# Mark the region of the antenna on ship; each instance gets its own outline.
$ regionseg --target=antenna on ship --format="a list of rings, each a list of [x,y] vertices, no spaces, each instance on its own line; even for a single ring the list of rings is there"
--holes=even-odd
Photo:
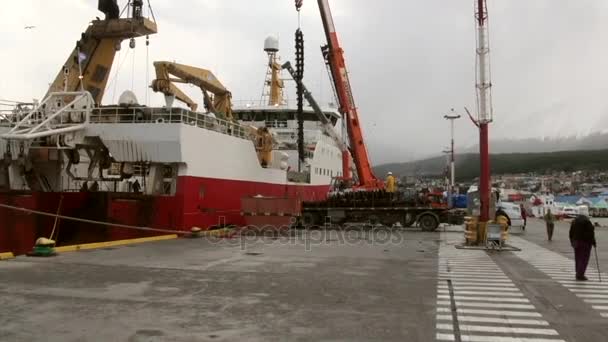
[[[273,36],[270,36],[265,39],[264,46],[264,50],[268,55],[268,64],[264,86],[260,103],[262,106],[266,104],[270,106],[275,106],[284,105],[285,103],[283,91],[284,83],[281,77],[281,73],[282,69],[280,63],[280,59],[278,55],[279,49],[279,41],[277,37]]]

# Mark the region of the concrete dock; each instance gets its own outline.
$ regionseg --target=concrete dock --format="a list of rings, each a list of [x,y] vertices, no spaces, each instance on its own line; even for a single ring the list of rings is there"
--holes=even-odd
[[[290,237],[221,240],[209,239],[178,239],[137,245],[67,253],[51,258],[20,257],[0,262],[0,341],[391,341],[603,341],[608,334],[608,283],[599,283],[590,264],[590,283],[576,283],[568,273],[572,252],[567,241],[567,223],[557,224],[554,243],[545,242],[542,221],[532,221],[525,234],[511,240],[523,251],[494,253],[458,250],[453,246],[462,240],[462,233],[456,229],[426,234],[414,230],[337,233],[309,232]],[[608,264],[608,232],[598,229],[601,263]]]

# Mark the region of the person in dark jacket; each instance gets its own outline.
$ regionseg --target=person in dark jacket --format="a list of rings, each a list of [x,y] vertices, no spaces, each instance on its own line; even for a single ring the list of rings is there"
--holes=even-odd
[[[525,230],[527,223],[527,214],[523,204],[520,204],[521,215],[524,222],[523,228],[521,229]]]
[[[596,243],[594,231],[594,227],[589,218],[583,215],[579,215],[572,221],[569,234],[571,244],[574,250],[575,256],[575,261],[576,279],[582,281],[589,280],[585,275],[586,270],[589,260],[592,247],[596,247]]]
[[[546,224],[546,226],[548,241],[552,241],[555,223],[555,217],[552,213],[550,209],[548,209],[546,214],[544,216],[544,220]]]

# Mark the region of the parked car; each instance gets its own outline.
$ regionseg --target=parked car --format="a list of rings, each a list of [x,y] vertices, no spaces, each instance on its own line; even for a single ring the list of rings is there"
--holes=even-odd
[[[524,224],[524,220],[521,214],[521,209],[520,205],[515,203],[509,202],[499,202],[497,205],[497,210],[502,210],[507,216],[509,222],[510,228],[512,232],[523,231],[525,228]]]
[[[564,207],[561,213],[564,217],[570,218],[574,218],[578,215],[578,211],[577,208],[573,207]]]

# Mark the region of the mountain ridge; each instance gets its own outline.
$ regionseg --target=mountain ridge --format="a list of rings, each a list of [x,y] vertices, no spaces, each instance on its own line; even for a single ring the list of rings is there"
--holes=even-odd
[[[498,174],[561,171],[571,172],[581,170],[591,170],[604,171],[608,170],[608,148],[596,150],[578,150],[534,153],[495,153],[490,156],[491,173]],[[385,164],[374,167],[375,174],[381,178],[389,171],[400,176],[439,176],[445,173],[447,169],[447,160],[445,156],[438,156],[411,162]],[[456,176],[459,181],[471,180],[479,176],[479,154],[475,153],[456,154]]]

